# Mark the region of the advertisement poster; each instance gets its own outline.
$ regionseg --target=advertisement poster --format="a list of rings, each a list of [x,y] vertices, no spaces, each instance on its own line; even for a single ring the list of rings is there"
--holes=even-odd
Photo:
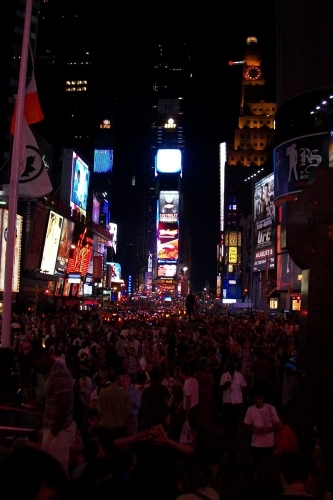
[[[48,224],[45,239],[43,254],[40,268],[42,272],[49,274],[54,274],[55,268],[62,228],[63,220],[62,216],[52,211],[50,211]]]
[[[293,197],[304,189],[314,177],[316,168],[320,167],[329,168],[329,134],[327,132],[294,138],[279,145],[273,152],[275,184],[275,202],[277,206],[286,200]]]
[[[274,174],[271,174],[255,184],[254,199],[254,248],[253,271],[260,271],[275,268],[275,233],[276,229],[275,218],[274,189]]]
[[[25,269],[29,269],[34,270],[40,268],[40,263],[44,242],[44,236],[49,213],[48,211],[36,205],[32,220],[33,221],[29,221],[30,225],[30,230],[28,247],[25,259]]]
[[[73,236],[75,223],[71,221],[64,218],[61,233],[59,246],[58,250],[58,254],[56,260],[55,272],[61,274],[66,273],[68,260],[70,252]]]
[[[19,290],[20,266],[21,249],[22,233],[22,216],[16,215],[15,239],[14,244],[13,268],[12,291],[17,293]],[[0,243],[1,247],[0,252],[1,257],[0,270],[0,290],[4,291],[5,269],[6,252],[7,244],[8,220],[8,211],[1,209],[0,212]]]
[[[159,222],[178,222],[179,212],[179,191],[161,191],[159,198]]]
[[[88,165],[73,151],[72,178],[71,203],[72,208],[78,208],[83,215],[86,215],[88,192],[90,176],[90,171]]]

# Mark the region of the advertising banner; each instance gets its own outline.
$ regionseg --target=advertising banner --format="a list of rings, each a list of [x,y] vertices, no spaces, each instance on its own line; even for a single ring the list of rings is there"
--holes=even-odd
[[[159,222],[178,222],[179,214],[179,191],[161,191],[159,198]]]
[[[86,215],[87,204],[89,183],[90,177],[90,171],[88,165],[76,154],[78,153],[73,152],[72,173],[71,205],[71,207],[77,209],[84,215]]]
[[[254,199],[254,248],[253,271],[260,271],[275,268],[275,233],[276,229],[275,216],[274,193],[274,174],[271,174],[255,184]]]
[[[274,165],[274,176],[275,180],[274,193],[275,204],[278,206],[288,199],[292,199],[295,195],[303,190],[313,178],[315,173],[315,169],[319,167],[329,168],[329,134],[326,132],[294,138],[283,143],[276,147],[273,153]]]
[[[39,269],[44,242],[44,237],[49,213],[47,209],[39,206],[34,206],[31,202],[26,205],[26,210],[24,214],[25,233],[28,240],[27,248],[25,258],[24,269],[34,270]]]
[[[64,217],[61,233],[60,240],[56,262],[55,271],[56,274],[65,274],[67,269],[67,265],[71,247],[73,236],[75,223],[71,221],[65,218]]]
[[[157,267],[157,273],[158,277],[172,277],[176,276],[177,270],[177,265],[175,264],[159,264]]]
[[[67,272],[79,272],[83,278],[85,277],[89,269],[92,254],[93,246],[93,238],[87,235],[87,228],[81,224],[79,225],[76,223],[72,242],[73,248],[69,257],[67,267]]]
[[[19,290],[20,266],[22,231],[23,220],[22,216],[16,215],[15,238],[14,244],[13,267],[12,290],[14,292],[18,292]],[[1,258],[0,263],[0,290],[4,291],[5,267],[6,253],[7,243],[8,221],[8,210],[0,209],[0,254]]]
[[[63,217],[56,213],[51,210],[49,216],[48,224],[45,238],[44,247],[41,264],[40,268],[42,272],[49,274],[54,274],[55,268],[62,228],[63,221]]]

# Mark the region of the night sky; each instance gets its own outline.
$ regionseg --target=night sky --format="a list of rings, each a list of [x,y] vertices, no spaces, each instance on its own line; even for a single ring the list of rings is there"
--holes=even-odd
[[[115,13],[110,23],[110,38],[119,48],[117,63],[114,69],[118,88],[114,164],[114,175],[112,215],[121,225],[121,214],[124,210],[124,202],[121,203],[120,183],[129,171],[145,168],[151,154],[149,140],[151,124],[148,119],[151,104],[149,100],[150,93],[149,50],[154,43],[172,41],[187,42],[189,49],[193,74],[187,106],[186,146],[184,162],[185,195],[190,208],[190,232],[192,239],[192,264],[191,277],[194,291],[201,289],[208,283],[213,290],[216,285],[216,246],[218,242],[219,226],[219,142],[233,143],[234,130],[237,125],[240,107],[242,72],[242,65],[230,67],[227,62],[243,60],[247,36],[257,36],[260,48],[266,84],[272,91],[272,100],[275,101],[275,25],[273,0],[243,0],[218,4],[210,1],[197,4],[193,2],[163,3],[157,10],[143,5]]]

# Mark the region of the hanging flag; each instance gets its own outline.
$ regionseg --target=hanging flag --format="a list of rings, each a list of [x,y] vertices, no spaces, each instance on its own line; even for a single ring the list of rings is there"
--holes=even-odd
[[[23,118],[21,153],[20,156],[19,172],[20,174],[19,179],[18,194],[20,197],[35,198],[41,197],[51,192],[53,188],[43,161],[35,138],[25,119]]]
[[[24,116],[27,124],[33,124],[43,120],[44,116],[41,108],[38,96],[36,83],[33,68],[31,67],[30,77],[27,77],[27,84],[25,92],[24,112]],[[10,128],[10,132],[13,136],[15,131],[15,127],[16,111],[17,103],[15,103],[13,114]]]

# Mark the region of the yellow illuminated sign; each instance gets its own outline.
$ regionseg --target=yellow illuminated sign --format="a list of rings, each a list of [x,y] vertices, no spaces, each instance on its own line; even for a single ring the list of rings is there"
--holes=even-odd
[[[237,247],[229,247],[229,260],[228,258],[229,263],[236,264],[237,262]]]

